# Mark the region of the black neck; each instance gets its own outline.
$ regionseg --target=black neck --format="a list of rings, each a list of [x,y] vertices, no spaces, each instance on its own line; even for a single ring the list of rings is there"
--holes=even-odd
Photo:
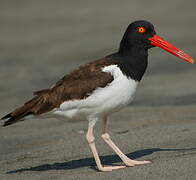
[[[126,46],[120,46],[119,51],[118,49],[118,54],[120,54],[122,56],[139,57],[142,58],[148,55],[148,53],[147,48],[146,50],[143,46],[139,46],[139,45],[137,46],[128,47]]]
[[[147,49],[141,46],[142,47],[136,46],[121,46],[118,52],[109,56],[116,61],[117,59],[117,63],[122,72],[129,78],[139,81],[142,79],[143,75],[144,74],[147,67],[147,63],[148,53]]]

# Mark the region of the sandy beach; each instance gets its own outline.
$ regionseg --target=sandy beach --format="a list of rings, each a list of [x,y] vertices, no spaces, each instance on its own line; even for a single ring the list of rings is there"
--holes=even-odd
[[[87,127],[87,121],[71,121],[64,118],[60,119],[51,118],[47,119],[30,119],[4,128],[0,126],[0,180],[47,180],[51,179],[64,180],[110,179],[117,180],[176,180],[196,180],[196,100],[195,65],[187,63],[158,48],[154,48],[149,51],[149,67],[139,86],[133,103],[126,108],[110,117],[110,133],[115,143],[131,158],[140,160],[149,160],[153,162],[147,165],[127,168],[106,173],[98,172],[95,167],[95,163],[85,138]],[[34,91],[50,87],[60,78],[81,64],[103,57],[117,50],[123,34],[128,24],[134,20],[143,19],[149,20],[154,24],[159,35],[194,57],[196,46],[195,36],[196,28],[195,20],[196,16],[195,9],[196,2],[192,0],[188,1],[179,0],[169,1],[120,1],[73,1],[32,0],[6,1],[2,0],[0,7],[0,22],[1,26],[0,41],[0,99],[0,116],[4,115],[31,98]],[[103,164],[123,164],[120,160],[106,144],[100,138],[100,130],[101,122],[98,122],[96,128],[96,142]]]

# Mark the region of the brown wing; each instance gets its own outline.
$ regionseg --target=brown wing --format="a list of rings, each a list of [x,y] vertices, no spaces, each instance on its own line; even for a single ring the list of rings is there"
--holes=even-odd
[[[27,115],[32,114],[37,115],[48,112],[55,108],[61,106],[59,105],[65,101],[71,100],[82,99],[87,97],[98,87],[104,87],[108,84],[113,81],[113,77],[111,74],[103,72],[102,69],[103,67],[115,64],[115,62],[108,58],[104,58],[84,65],[73,71],[64,77],[59,81],[53,87],[49,89],[45,89],[34,93],[35,97],[26,103],[21,107],[17,109],[1,119],[5,119],[9,118],[4,125],[8,125],[18,121]]]
[[[107,66],[115,63],[109,59],[103,58],[105,59],[98,60],[79,67],[79,68],[73,71],[69,74],[65,76],[59,81],[53,87],[49,89],[45,89],[34,93],[35,95],[44,97],[46,103],[52,105],[49,109],[42,106],[36,113],[39,114],[49,111],[54,108],[61,106],[59,105],[65,101],[71,100],[82,99],[83,99],[87,97],[98,87],[104,87],[113,80],[113,76],[111,74],[103,72],[101,69],[105,66]]]

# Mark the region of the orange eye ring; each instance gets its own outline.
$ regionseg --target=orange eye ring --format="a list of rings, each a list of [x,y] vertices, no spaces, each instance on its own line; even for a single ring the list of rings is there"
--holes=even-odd
[[[146,28],[144,27],[138,27],[137,30],[139,33],[145,33],[146,32]]]

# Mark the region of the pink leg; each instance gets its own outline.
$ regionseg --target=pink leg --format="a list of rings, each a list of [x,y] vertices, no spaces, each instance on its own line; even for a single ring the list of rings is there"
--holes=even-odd
[[[97,166],[98,170],[103,171],[111,171],[115,169],[125,168],[127,166],[104,166],[102,165],[97,151],[94,140],[95,139],[93,133],[93,127],[89,126],[88,131],[86,135],[87,140],[89,144],[91,150],[95,159]]]
[[[139,161],[133,160],[129,158],[123,153],[122,152],[113,142],[110,137],[108,133],[107,132],[107,117],[104,117],[103,120],[103,128],[102,137],[103,139],[114,151],[121,159],[125,164],[127,166],[132,166],[146,164],[151,163],[151,161]]]

